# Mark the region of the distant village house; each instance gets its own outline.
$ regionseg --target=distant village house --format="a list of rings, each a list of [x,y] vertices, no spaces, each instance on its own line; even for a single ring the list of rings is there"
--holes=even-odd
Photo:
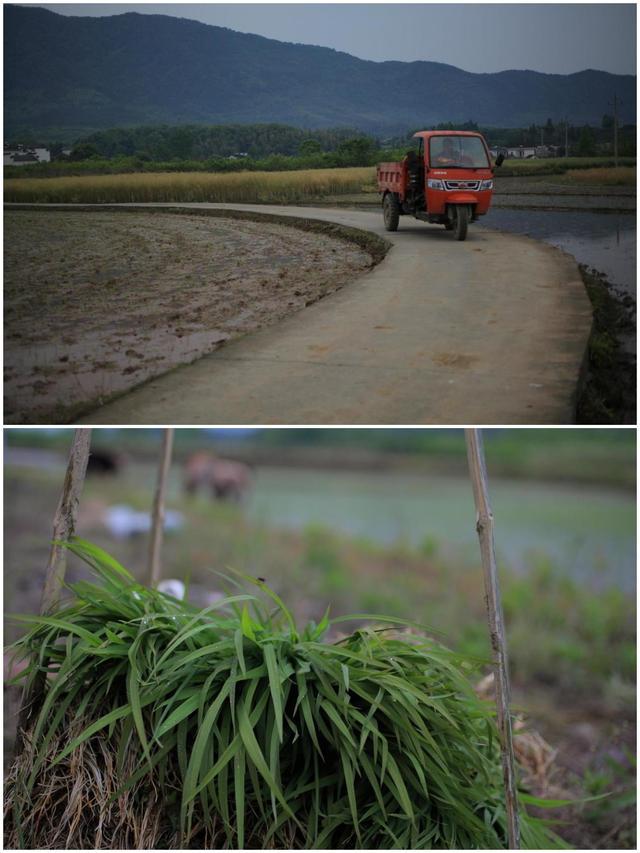
[[[3,153],[3,165],[24,165],[41,162],[51,162],[51,157],[49,149],[36,147],[32,148],[20,145],[16,146],[9,146],[5,145]]]
[[[524,159],[558,157],[558,146],[552,146],[542,145],[540,146],[495,147],[489,150],[494,159],[499,153],[503,153],[506,159]]]

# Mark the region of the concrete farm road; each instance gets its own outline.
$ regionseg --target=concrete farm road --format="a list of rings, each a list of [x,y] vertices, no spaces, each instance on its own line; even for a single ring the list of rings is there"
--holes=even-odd
[[[383,262],[330,296],[269,328],[244,337],[191,364],[171,371],[94,410],[81,422],[100,424],[373,424],[568,424],[574,421],[577,388],[592,321],[591,308],[575,260],[554,248],[524,237],[471,227],[466,242],[457,242],[440,226],[429,226],[403,216],[397,233],[384,232],[381,212],[258,205],[172,204],[167,207],[214,208],[322,219],[373,232],[390,240],[393,245]]]

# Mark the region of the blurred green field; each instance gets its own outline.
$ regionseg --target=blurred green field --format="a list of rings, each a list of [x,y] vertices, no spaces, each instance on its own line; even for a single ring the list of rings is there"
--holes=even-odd
[[[472,557],[454,566],[444,545],[449,534],[428,534],[416,543],[403,536],[386,544],[361,534],[356,537],[334,532],[322,523],[307,522],[300,530],[273,527],[273,516],[260,522],[260,507],[251,515],[239,507],[213,502],[206,497],[188,498],[180,492],[178,470],[174,471],[167,505],[185,514],[186,528],[165,538],[163,575],[187,579],[203,589],[220,590],[221,579],[214,574],[229,566],[266,579],[288,602],[302,620],[319,619],[329,604],[335,616],[350,612],[377,612],[417,620],[442,633],[447,643],[472,654],[488,656],[481,574]],[[633,684],[635,673],[635,614],[632,599],[614,584],[596,591],[554,565],[542,546],[526,558],[527,575],[513,573],[506,564],[501,565],[512,665],[516,683],[534,679],[566,689],[591,692],[594,678],[606,689],[624,690]],[[5,608],[22,608],[21,582],[42,573],[61,476],[58,470],[8,467],[5,479]],[[104,526],[104,512],[109,506],[124,503],[139,511],[150,508],[155,466],[136,463],[119,477],[90,477],[86,483],[77,533],[105,548],[142,578],[147,545],[145,536],[115,541]],[[597,503],[592,516],[583,516],[583,526],[597,524]],[[464,530],[472,525],[460,517],[457,524]],[[614,512],[608,524],[615,524],[619,514]],[[581,522],[578,516],[571,522],[577,530]]]
[[[387,468],[466,475],[467,470],[465,441],[462,429],[404,429],[400,428],[346,429],[319,428],[215,430],[181,428],[175,433],[174,456],[179,461],[187,453],[208,444],[218,453],[237,457],[256,464],[269,460],[270,464],[322,468],[358,469],[363,467],[380,470]],[[635,431],[622,429],[510,429],[490,428],[483,431],[488,466],[492,476],[609,485],[635,491]],[[115,449],[144,458],[155,458],[159,444],[160,430],[151,428],[127,429],[112,428],[94,432],[93,446]],[[70,440],[70,429],[8,429],[4,435],[8,447],[47,448],[67,451]]]

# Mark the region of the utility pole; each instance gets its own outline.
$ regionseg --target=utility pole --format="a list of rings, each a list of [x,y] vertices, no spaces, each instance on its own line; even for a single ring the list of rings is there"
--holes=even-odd
[[[617,94],[614,92],[613,103],[612,105],[614,110],[614,120],[613,124],[614,132],[614,166],[618,168],[618,101]]]
[[[568,118],[569,117],[565,116],[565,123],[564,121],[565,127],[565,157],[569,157],[569,145],[568,141],[569,135],[568,130],[569,132]]]

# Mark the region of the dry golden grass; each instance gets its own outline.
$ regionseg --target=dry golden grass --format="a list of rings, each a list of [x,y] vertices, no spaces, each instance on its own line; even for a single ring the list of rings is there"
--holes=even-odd
[[[578,170],[582,171],[595,170],[601,170],[608,171],[613,168],[613,161],[611,156],[607,157],[588,157],[513,159],[505,160],[503,166],[499,168],[496,174],[500,176],[528,176],[565,175],[568,171]],[[636,163],[635,158],[625,157],[620,159],[620,167],[626,167],[635,168]]]
[[[562,182],[567,183],[585,185],[614,186],[636,186],[636,167],[621,166],[623,167],[597,168],[570,170],[562,177]]]
[[[25,749],[14,760],[5,779],[5,804],[4,841],[6,849],[17,849],[34,844],[43,849],[140,849],[177,847],[175,834],[170,825],[157,777],[151,774],[126,791],[114,796],[121,786],[139,768],[135,756],[125,753],[123,769],[118,770],[113,742],[101,732],[79,746],[51,772],[51,763],[81,730],[77,720],[68,715],[67,724],[48,744],[44,754],[34,752],[31,732],[25,733]],[[23,780],[32,770],[37,761],[39,765],[35,781],[34,794],[17,821],[15,805],[21,798]],[[208,830],[202,839],[203,844],[215,846],[215,831]],[[173,784],[173,779],[164,779],[164,785]]]
[[[370,167],[275,172],[205,173],[143,173],[39,179],[33,178],[17,178],[4,180],[5,202],[91,203],[164,202],[231,202],[254,203],[290,203],[320,198],[330,195],[359,192],[371,187],[375,179],[375,169]]]

